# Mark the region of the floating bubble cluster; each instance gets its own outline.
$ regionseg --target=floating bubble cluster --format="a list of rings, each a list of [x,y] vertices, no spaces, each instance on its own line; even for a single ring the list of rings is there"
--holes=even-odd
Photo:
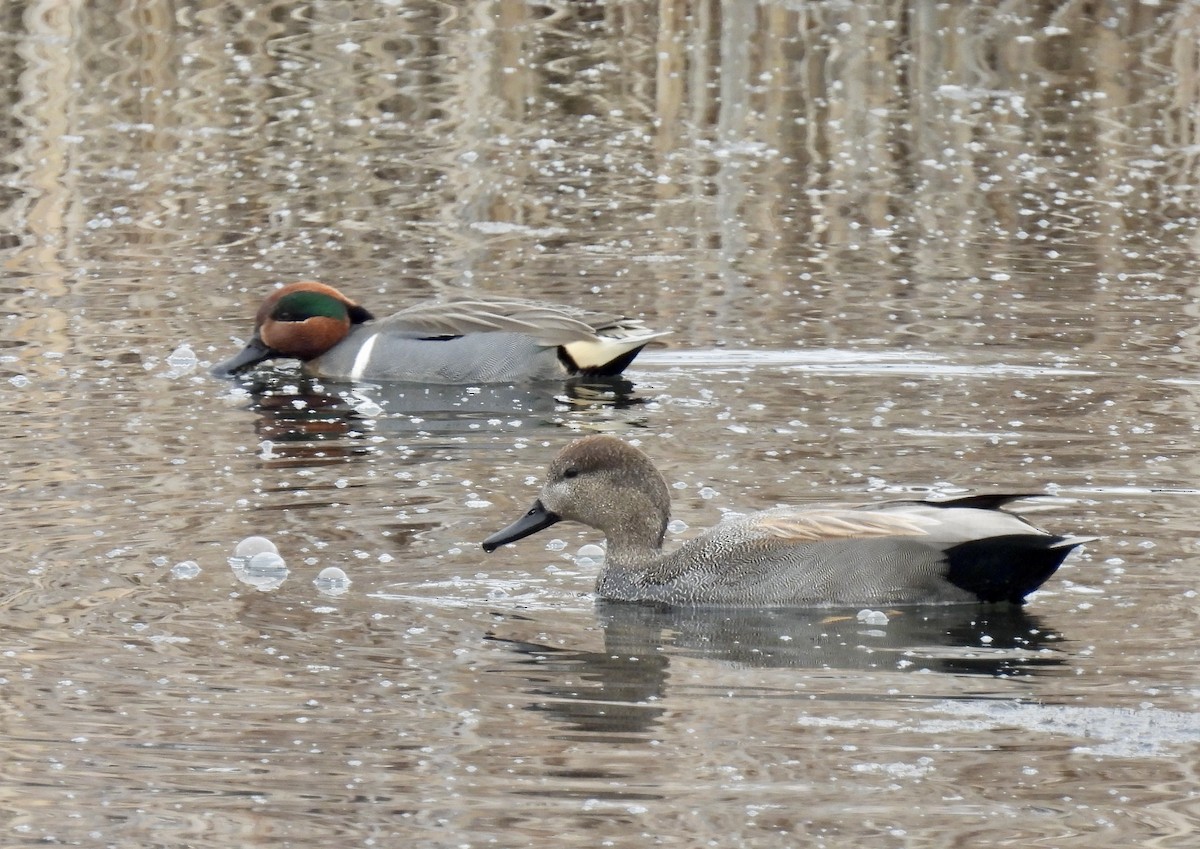
[[[239,542],[228,561],[237,580],[263,591],[273,590],[281,586],[289,573],[285,560],[278,552],[277,548],[269,539],[259,536],[250,536]]]

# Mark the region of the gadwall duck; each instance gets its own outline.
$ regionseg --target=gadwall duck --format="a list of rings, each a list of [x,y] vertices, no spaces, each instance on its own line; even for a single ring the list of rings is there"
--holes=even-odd
[[[270,358],[300,359],[307,374],[332,380],[401,381],[448,384],[465,383],[502,383],[563,378],[578,375],[614,376],[623,371],[647,343],[667,334],[646,328],[639,320],[563,306],[551,306],[511,299],[471,300],[417,305],[380,320],[332,286],[308,281],[285,285],[268,296],[257,312],[254,335],[239,354],[213,368],[213,375],[227,378]]]
[[[670,496],[665,481],[646,454],[618,439],[598,434],[573,441],[552,461],[537,501],[521,519],[483,541],[487,553],[566,519],[600,529],[607,539],[607,555],[597,582],[597,593],[604,599],[686,605],[819,606],[1010,602],[1018,605],[1054,573],[1072,549],[1091,538],[1052,535],[999,508],[1020,495],[976,495],[939,502],[897,501],[855,506],[782,507],[729,519],[670,553],[663,553],[664,534],[669,520]]]

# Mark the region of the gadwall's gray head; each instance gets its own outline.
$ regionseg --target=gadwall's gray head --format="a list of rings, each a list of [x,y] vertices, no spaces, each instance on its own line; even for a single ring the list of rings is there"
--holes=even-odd
[[[484,541],[483,550],[490,552],[502,545],[519,540],[562,520],[576,521],[603,531],[608,540],[610,557],[619,556],[626,551],[641,557],[653,555],[660,550],[669,518],[670,496],[666,483],[650,459],[638,449],[614,437],[594,434],[571,442],[551,463],[542,489],[532,508],[518,521]]]

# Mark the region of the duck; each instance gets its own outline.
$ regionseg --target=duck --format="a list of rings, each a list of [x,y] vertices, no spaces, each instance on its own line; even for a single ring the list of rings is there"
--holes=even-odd
[[[534,504],[520,519],[484,540],[483,551],[490,553],[564,520],[582,523],[604,533],[607,551],[596,584],[596,594],[604,600],[686,606],[825,607],[860,605],[917,605],[999,603],[1018,605],[1051,577],[1074,548],[1095,538],[1052,534],[1001,508],[1027,495],[970,495],[942,501],[903,500],[854,505],[840,504],[778,507],[728,518],[669,553],[662,549],[670,514],[670,493],[663,477],[646,453],[616,437],[597,433],[572,441],[553,459]]]
[[[274,290],[258,308],[253,336],[239,353],[211,369],[216,377],[233,377],[269,359],[288,358],[300,360],[304,372],[313,377],[345,381],[400,381],[443,384],[508,383],[586,376],[609,377],[619,375],[648,343],[669,333],[646,328],[640,320],[573,307],[543,304],[515,299],[463,300],[420,304],[380,319],[334,287],[314,281],[298,281]]]

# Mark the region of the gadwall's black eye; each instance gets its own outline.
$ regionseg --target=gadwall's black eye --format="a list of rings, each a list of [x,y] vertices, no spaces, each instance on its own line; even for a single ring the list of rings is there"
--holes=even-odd
[[[575,467],[567,467],[562,473],[562,477],[567,479],[576,478],[579,474],[579,469]]]

